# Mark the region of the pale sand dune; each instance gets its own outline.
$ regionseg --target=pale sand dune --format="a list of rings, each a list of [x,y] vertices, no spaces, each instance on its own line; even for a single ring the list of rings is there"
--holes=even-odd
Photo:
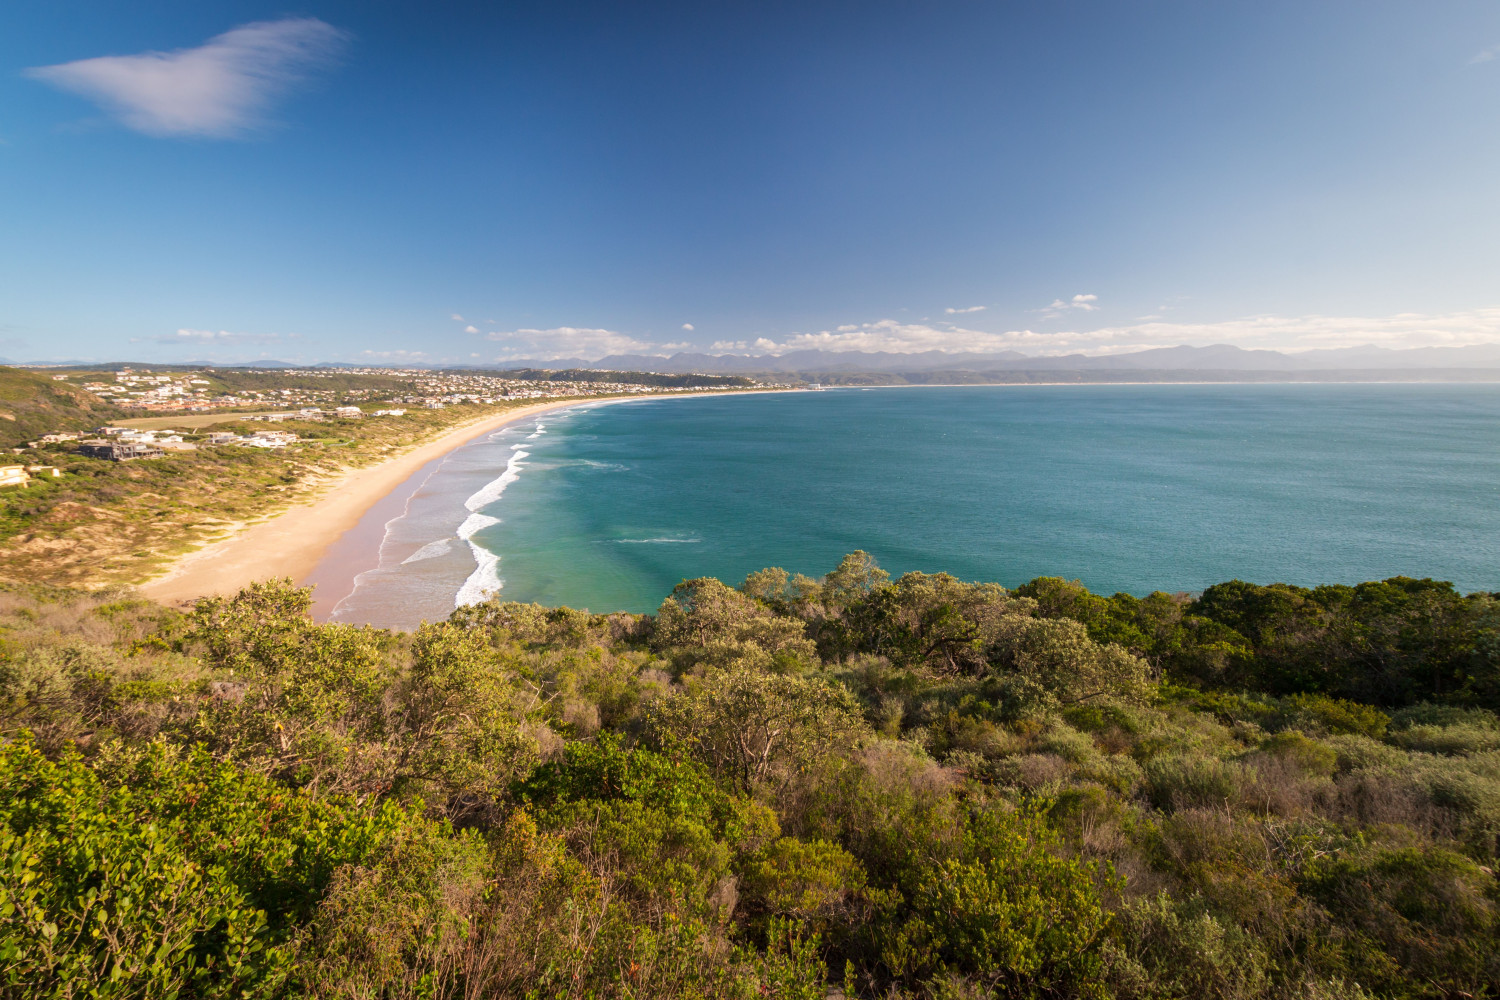
[[[264,521],[252,523],[230,537],[212,543],[177,560],[166,574],[139,587],[141,594],[163,603],[182,602],[209,595],[234,593],[253,581],[284,577],[303,582],[333,542],[357,524],[366,511],[426,463],[467,442],[506,425],[546,411],[593,402],[619,402],[623,399],[594,400],[586,396],[525,405],[453,428],[433,440],[382,463],[348,472],[316,499],[291,508]],[[680,398],[704,394],[682,393],[627,398]]]

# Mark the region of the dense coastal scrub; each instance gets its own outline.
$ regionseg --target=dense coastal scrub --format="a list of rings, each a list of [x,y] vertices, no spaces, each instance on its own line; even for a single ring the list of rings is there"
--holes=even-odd
[[[652,616],[606,615],[490,601],[408,634],[310,622],[308,592],[269,582],[182,613],[118,594],[9,587],[0,604],[0,993],[20,997],[808,997],[862,997],[1391,998],[1491,996],[1500,980],[1500,622],[1494,597],[1409,578],[1314,589],[1226,582],[1199,595],[1098,596],[1059,578],[1011,589],[918,573],[890,581],[862,552],[817,581],[768,568],[732,588],[710,578],[683,582]]]

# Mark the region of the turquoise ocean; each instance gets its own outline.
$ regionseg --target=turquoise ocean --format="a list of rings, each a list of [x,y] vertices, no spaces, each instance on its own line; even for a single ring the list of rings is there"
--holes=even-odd
[[[1351,583],[1401,574],[1450,580],[1465,591],[1500,589],[1500,385],[1301,384],[1295,385],[996,386],[853,389],[586,404],[505,428],[430,465],[376,511],[379,550],[331,614],[335,620],[405,626],[446,616],[455,605],[497,591],[504,599],[605,610],[651,611],[684,578],[710,575],[734,584],[765,565],[820,576],[852,549],[867,549],[892,575],[917,569],[1013,586],[1043,574],[1077,578],[1095,592],[1195,591],[1227,579],[1304,584]]]

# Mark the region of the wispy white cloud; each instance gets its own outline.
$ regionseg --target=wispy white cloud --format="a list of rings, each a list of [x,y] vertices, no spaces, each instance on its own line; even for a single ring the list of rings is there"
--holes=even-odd
[[[1474,56],[1469,61],[1469,65],[1474,65],[1481,64],[1493,61],[1500,56],[1500,45],[1496,45],[1481,51]]]
[[[333,61],[349,35],[315,17],[300,17],[246,24],[220,35],[197,48],[94,58],[25,70],[26,75],[98,103],[129,127],[152,136],[237,137],[264,125],[271,103],[310,72]]]
[[[526,359],[549,360],[559,358],[577,357],[593,360],[610,354],[650,352],[660,350],[659,346],[616,331],[605,329],[560,327],[548,329],[521,329],[510,331],[496,331],[485,334],[486,338],[502,344],[501,353],[494,360],[501,361]]]
[[[476,326],[469,325],[465,327],[464,332],[472,334],[476,334],[480,332]]]
[[[984,311],[987,307],[982,305],[962,308],[949,307],[945,309],[945,313],[950,315],[963,314],[969,314]]]
[[[1037,311],[1045,318],[1056,318],[1073,311],[1093,312],[1098,310],[1098,296],[1094,294],[1075,294],[1068,300],[1056,299],[1047,307]]]
[[[757,353],[780,354],[798,350],[851,351],[910,353],[930,350],[991,352],[1011,349],[1008,340],[1011,334],[993,334],[950,326],[940,329],[921,323],[903,323],[896,320],[886,319],[871,323],[846,325],[815,333],[797,333],[779,342],[766,338],[736,342],[737,349]]]
[[[224,345],[251,343],[270,343],[282,341],[282,336],[277,333],[255,334],[239,333],[221,330],[179,329],[174,333],[145,339],[161,344]],[[132,338],[132,342],[141,342],[141,338]]]
[[[408,360],[419,361],[429,358],[428,352],[418,351],[409,351],[400,349],[390,350],[367,350],[360,351],[361,357],[386,360]]]
[[[694,331],[695,328],[693,324],[689,323],[685,323],[682,325],[682,329],[689,332]]]
[[[460,322],[465,322],[465,318],[461,314],[455,313],[450,317],[453,321]]]
[[[1211,323],[1171,323],[1155,320],[1128,325],[1055,332],[1024,330],[985,332],[952,326],[941,329],[887,319],[872,323],[846,325],[815,333],[796,333],[782,340],[721,341],[713,345],[713,350],[779,354],[795,350],[919,352],[929,350],[986,353],[1013,350],[1032,355],[1113,354],[1164,346],[1230,344],[1244,348],[1287,351],[1372,345],[1394,349],[1500,343],[1500,307],[1437,315],[1406,313],[1386,317],[1314,316],[1256,316]]]

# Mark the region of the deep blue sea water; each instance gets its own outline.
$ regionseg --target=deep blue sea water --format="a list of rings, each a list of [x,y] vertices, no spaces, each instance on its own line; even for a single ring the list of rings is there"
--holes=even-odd
[[[1078,578],[1096,592],[1196,591],[1223,580],[1349,583],[1401,574],[1449,579],[1465,590],[1500,589],[1500,385],[1319,385],[1024,386],[873,389],[640,401],[551,413],[453,453],[411,496],[404,516],[387,525],[380,570],[364,574],[335,617],[397,625],[437,616],[497,585],[505,598],[602,610],[652,610],[681,579],[710,574],[732,583],[767,565],[820,576],[850,550],[865,548],[892,574],[922,569],[1013,586],[1042,574]]]

